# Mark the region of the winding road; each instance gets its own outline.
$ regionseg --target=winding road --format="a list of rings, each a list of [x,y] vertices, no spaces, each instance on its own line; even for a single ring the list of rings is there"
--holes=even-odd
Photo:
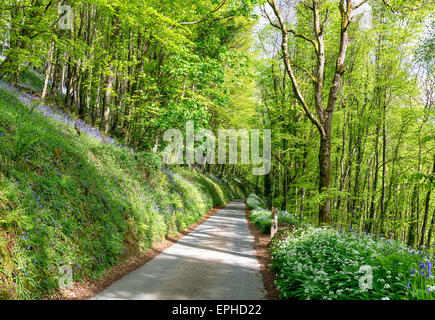
[[[120,279],[92,299],[97,300],[261,300],[266,299],[266,294],[258,260],[254,255],[253,244],[254,240],[245,217],[245,206],[243,201],[237,199],[218,212],[172,246],[168,248],[151,261]]]

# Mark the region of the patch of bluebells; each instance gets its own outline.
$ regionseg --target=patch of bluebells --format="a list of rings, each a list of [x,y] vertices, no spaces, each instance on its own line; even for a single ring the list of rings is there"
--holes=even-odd
[[[427,300],[431,299],[435,299],[435,275],[434,277],[435,269],[435,256],[424,255],[420,261],[417,267],[412,269],[410,272],[411,279],[407,285],[405,289],[411,299],[423,299]],[[419,255],[416,251],[414,254],[421,256],[421,251]]]
[[[73,120],[68,114],[57,108],[41,104],[34,105],[32,96],[19,90],[13,86],[0,80],[0,88],[17,98],[21,103],[29,107],[44,116],[72,129],[77,126],[81,133],[85,134],[92,139],[108,145],[113,145],[116,147],[128,150],[134,152],[132,148],[119,144],[112,138],[103,135],[99,129],[91,126],[82,120]]]

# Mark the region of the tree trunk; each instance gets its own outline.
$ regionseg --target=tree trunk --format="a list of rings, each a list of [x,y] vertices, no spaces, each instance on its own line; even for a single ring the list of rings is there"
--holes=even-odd
[[[319,162],[320,171],[319,184],[319,193],[322,194],[328,193],[331,186],[331,136],[330,132],[326,137],[321,137],[320,141]],[[328,196],[326,199],[323,199],[319,206],[319,225],[329,224],[331,219],[331,200]]]
[[[272,207],[272,185],[271,172],[264,177],[264,183],[265,197],[266,207],[267,209],[271,209]]]
[[[45,78],[44,85],[41,97],[41,99],[45,99],[46,96],[48,92],[49,79],[50,79],[52,73],[55,45],[54,41],[52,41],[49,52],[49,58],[47,62],[47,68]]]
[[[435,233],[435,210],[433,210],[432,215],[432,223],[431,227],[429,231],[427,243],[426,247],[431,248],[431,244],[433,236]]]
[[[319,190],[323,197],[322,202],[319,207],[319,220],[320,224],[329,224],[331,220],[331,201],[329,193],[331,186],[331,133],[332,119],[338,96],[341,85],[341,78],[345,71],[344,63],[346,58],[349,41],[349,28],[351,21],[352,12],[355,8],[351,0],[345,1],[341,0],[339,5],[341,18],[340,43],[336,61],[335,72],[333,79],[329,88],[329,95],[326,109],[323,109],[323,104],[322,100],[325,70],[325,47],[324,38],[325,26],[327,19],[320,18],[321,12],[321,3],[317,0],[313,0],[311,9],[313,14],[313,29],[316,40],[311,40],[299,35],[293,30],[288,27],[275,0],[267,0],[278,20],[278,24],[269,19],[269,22],[276,28],[280,29],[282,37],[281,48],[283,55],[284,65],[293,85],[293,90],[295,95],[303,109],[306,115],[319,131],[321,137],[320,141],[319,164],[320,171]],[[315,91],[315,107],[316,115],[311,110],[303,94],[298,80],[293,68],[291,57],[288,50],[289,34],[291,33],[303,38],[314,45],[317,59],[316,77],[312,76],[306,69],[313,83]]]
[[[108,135],[110,127],[111,105],[111,93],[113,86],[114,80],[114,76],[111,72],[112,69],[110,65],[109,69],[110,74],[108,75],[107,84],[104,95],[103,103],[102,122],[104,133]]]
[[[378,124],[376,132],[375,148],[374,163],[373,168],[374,172],[373,176],[372,187],[370,204],[369,215],[369,221],[367,226],[367,230],[372,233],[374,232],[375,228],[375,203],[377,188],[378,179],[379,167],[378,169],[379,163],[379,155],[378,151],[380,126]]]
[[[434,154],[432,173],[429,180],[429,188],[426,196],[425,203],[425,209],[423,223],[421,234],[420,245],[423,246],[426,232],[426,230],[429,218],[429,211],[430,201],[433,183],[433,178],[435,174],[435,156]]]
[[[387,169],[386,164],[387,160],[386,157],[387,147],[386,124],[386,107],[384,104],[383,109],[383,114],[382,118],[383,124],[382,123],[383,128],[382,133],[383,138],[382,161],[382,177],[381,198],[381,202],[380,204],[381,208],[379,222],[380,227],[379,229],[381,234],[385,236],[385,221],[386,209],[385,205],[386,189],[386,181]]]

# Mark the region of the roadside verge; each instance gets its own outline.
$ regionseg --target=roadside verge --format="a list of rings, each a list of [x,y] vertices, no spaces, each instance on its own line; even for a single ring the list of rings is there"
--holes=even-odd
[[[261,268],[260,270],[263,277],[264,285],[266,289],[267,293],[267,300],[280,300],[279,296],[279,292],[275,285],[276,275],[272,268],[270,267],[272,260],[269,249],[270,239],[270,235],[261,233],[261,230],[257,229],[249,219],[250,211],[245,202],[245,209],[246,219],[248,222],[250,230],[255,239],[253,247],[255,251],[255,255],[260,263]]]

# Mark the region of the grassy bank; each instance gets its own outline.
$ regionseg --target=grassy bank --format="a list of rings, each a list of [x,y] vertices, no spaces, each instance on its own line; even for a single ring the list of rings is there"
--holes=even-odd
[[[273,261],[273,267],[277,272],[277,286],[281,293],[281,299],[324,300],[431,300],[435,299],[434,256],[427,251],[416,251],[398,242],[378,237],[368,234],[361,234],[354,232],[345,232],[329,228],[316,228],[308,226],[300,228],[293,232],[285,232],[273,240],[271,247]]]
[[[69,126],[58,123],[25,106],[16,95],[0,88],[0,299],[32,299],[39,298],[58,289],[58,270],[61,265],[72,265],[75,282],[87,277],[97,278],[107,269],[132,254],[148,248],[168,235],[175,234],[201,219],[202,215],[215,206],[222,205],[234,198],[242,197],[240,190],[214,178],[192,170],[177,168],[162,170],[159,158],[150,153],[135,153],[128,149],[111,144],[107,144],[83,134],[79,135]]]

